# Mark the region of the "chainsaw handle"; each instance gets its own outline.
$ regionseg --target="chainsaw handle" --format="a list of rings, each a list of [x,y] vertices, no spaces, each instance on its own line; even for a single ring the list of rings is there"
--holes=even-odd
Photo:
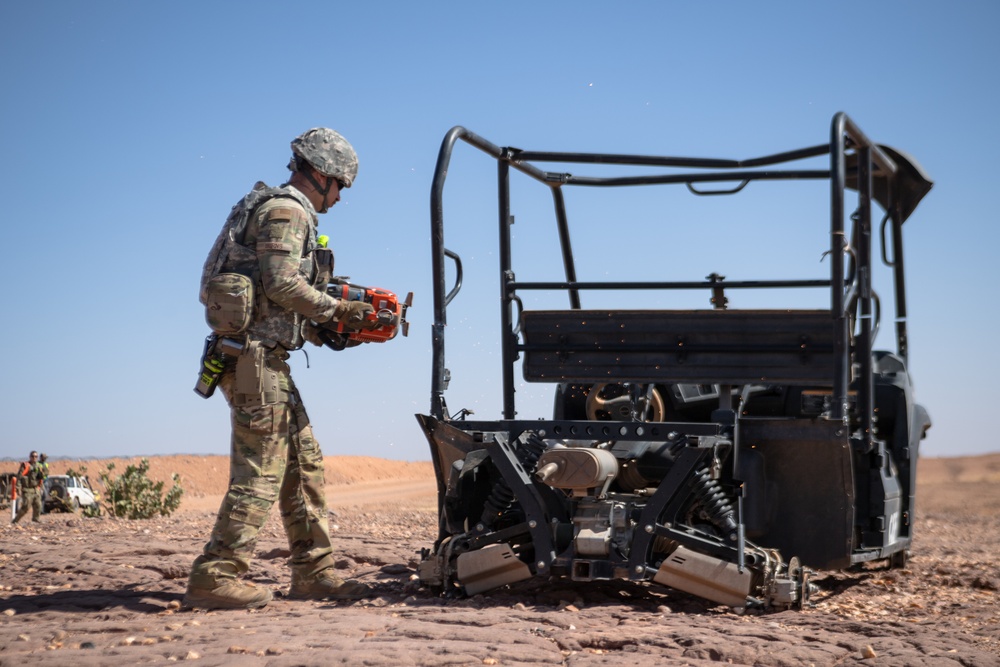
[[[346,335],[323,328],[317,328],[317,334],[324,345],[335,351],[342,351],[347,347],[348,339]]]

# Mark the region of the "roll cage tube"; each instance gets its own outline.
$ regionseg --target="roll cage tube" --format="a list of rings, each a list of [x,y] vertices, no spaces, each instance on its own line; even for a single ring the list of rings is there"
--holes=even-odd
[[[453,149],[459,139],[490,155],[498,164],[498,211],[501,243],[500,266],[504,419],[515,419],[513,366],[519,350],[513,307],[518,301],[517,290],[566,290],[572,309],[580,309],[581,290],[630,289],[690,290],[719,288],[715,280],[679,282],[636,281],[616,282],[578,282],[576,275],[563,194],[564,186],[613,187],[640,185],[684,184],[696,195],[721,195],[728,191],[696,189],[694,183],[741,182],[735,193],[754,180],[829,180],[831,197],[830,246],[830,279],[814,280],[726,281],[726,289],[830,287],[834,334],[833,403],[830,419],[845,420],[851,363],[857,361],[861,368],[860,406],[871,404],[871,362],[873,309],[871,227],[871,203],[874,198],[887,213],[882,225],[892,227],[893,260],[882,259],[893,270],[896,310],[896,351],[905,361],[907,353],[905,289],[901,231],[904,223],[933,184],[917,163],[900,151],[872,143],[843,111],[833,117],[829,143],[751,159],[737,160],[588,153],[538,152],[498,146],[458,125],[449,131],[442,142],[433,176],[431,198],[431,230],[433,289],[431,415],[440,420],[449,420],[444,394],[451,376],[445,364],[445,337],[448,306],[461,289],[461,261],[458,254],[445,247],[443,192]],[[509,168],[516,169],[552,189],[559,238],[566,278],[564,282],[516,282],[511,265]],[[682,168],[693,172],[617,177],[590,177],[543,170],[534,164],[540,162]],[[774,167],[825,154],[830,155],[830,170],[778,169]],[[858,209],[851,214],[855,224],[851,243],[845,236],[845,188],[858,192]],[[455,261],[458,277],[450,292],[445,283],[445,257]],[[849,326],[852,303],[856,303],[859,333],[853,338]],[[862,409],[863,431],[871,439],[871,413]],[[844,265],[849,252],[851,264]]]

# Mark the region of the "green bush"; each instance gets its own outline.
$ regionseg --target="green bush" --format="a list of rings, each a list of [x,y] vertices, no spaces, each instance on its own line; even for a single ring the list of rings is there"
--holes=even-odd
[[[154,483],[147,475],[150,465],[148,459],[142,459],[138,466],[128,465],[123,474],[111,478],[115,467],[114,463],[109,463],[106,470],[99,475],[105,487],[105,494],[102,500],[105,507],[111,516],[130,519],[148,519],[157,515],[168,516],[178,509],[183,492],[180,483],[180,476],[176,473],[172,475],[173,486],[163,495],[164,481]]]

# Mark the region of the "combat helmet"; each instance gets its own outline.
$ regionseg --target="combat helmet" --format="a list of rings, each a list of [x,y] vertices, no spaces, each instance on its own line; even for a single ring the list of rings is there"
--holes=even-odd
[[[320,127],[311,129],[297,137],[290,143],[293,153],[304,160],[320,173],[335,178],[350,188],[358,172],[358,158],[352,146],[344,137],[334,130]],[[288,164],[291,170],[296,171],[295,158]]]

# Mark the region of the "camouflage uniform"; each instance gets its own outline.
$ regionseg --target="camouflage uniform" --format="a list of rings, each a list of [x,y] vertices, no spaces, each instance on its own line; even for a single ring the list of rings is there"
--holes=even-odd
[[[277,501],[290,547],[294,597],[297,585],[302,597],[315,597],[315,578],[326,579],[327,594],[332,581],[345,590],[351,588],[332,575],[333,561],[325,498],[323,456],[288,366],[289,351],[302,347],[304,321],[327,322],[340,312],[341,301],[325,293],[333,258],[317,248],[317,212],[308,198],[291,185],[271,189],[259,182],[234,208],[205,264],[201,301],[206,304],[205,280],[220,271],[252,277],[256,291],[252,320],[245,332],[237,337],[245,349],[258,342],[264,351],[262,372],[270,377],[270,390],[259,393],[241,393],[239,363],[225,367],[218,384],[231,408],[232,432],[229,489],[221,505],[210,540],[192,566],[187,599],[216,606],[263,606],[271,594],[250,592],[235,578],[248,570],[258,535],[273,504]],[[348,187],[357,169],[356,156],[349,177],[340,180]],[[220,595],[211,596],[220,586],[229,588]],[[353,157],[351,146],[334,133]],[[367,588],[357,583],[355,592]]]
[[[255,249],[263,290],[269,302],[250,327],[249,338],[262,341],[267,348],[266,363],[268,369],[277,373],[280,392],[272,404],[261,404],[255,397],[236,393],[234,368],[226,368],[218,384],[231,407],[232,427],[230,485],[205,553],[196,560],[192,575],[231,576],[247,572],[258,533],[272,505],[277,499],[292,551],[292,566],[319,570],[332,565],[324,487],[323,457],[287,364],[288,350],[301,347],[300,316],[319,321],[330,320],[338,301],[313,287],[312,263],[302,258],[309,242],[315,243],[316,213],[305,197],[290,195],[270,199],[258,207],[249,221],[243,246]]]
[[[32,521],[39,522],[42,509],[41,489],[45,476],[45,472],[40,464],[25,462],[17,478],[19,487],[18,494],[20,500],[18,510],[12,523],[17,523],[28,511],[30,507],[32,511]]]

